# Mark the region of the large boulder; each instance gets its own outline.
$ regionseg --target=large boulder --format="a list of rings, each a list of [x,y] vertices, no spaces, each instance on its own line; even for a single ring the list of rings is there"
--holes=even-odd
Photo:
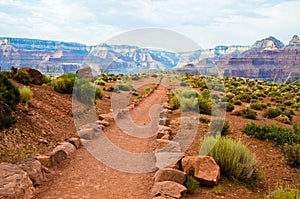
[[[17,165],[5,163],[1,163],[0,166],[0,198],[11,199],[28,199],[33,198],[34,194],[34,188],[32,182],[25,171],[24,171],[19,167]]]
[[[208,156],[187,156],[183,158],[181,162],[182,166],[184,172],[192,175],[201,182],[201,184],[209,186],[216,185],[218,182],[220,178],[220,167],[218,166],[213,158]]]
[[[43,83],[43,76],[41,72],[35,69],[27,67],[19,69],[19,71],[23,71],[27,73],[29,76],[31,83],[37,85],[42,85]]]
[[[155,181],[155,182],[172,181],[176,182],[180,184],[183,184],[185,182],[186,178],[186,173],[183,172],[179,170],[170,168],[165,168],[157,171],[154,177]]]
[[[163,182],[156,182],[153,187],[151,193],[153,197],[157,197],[158,196],[168,198],[168,197],[172,198],[179,199],[183,196],[181,195],[187,191],[187,188],[184,186],[176,182],[170,181],[165,181]]]
[[[20,161],[19,161],[17,165],[23,170],[27,173],[32,182],[34,186],[40,185],[45,179],[44,173],[43,172],[42,165],[39,161],[34,158],[27,158]]]

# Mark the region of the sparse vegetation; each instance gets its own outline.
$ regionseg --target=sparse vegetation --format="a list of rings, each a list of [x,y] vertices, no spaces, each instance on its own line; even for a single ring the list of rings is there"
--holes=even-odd
[[[249,123],[243,128],[242,132],[250,136],[263,140],[267,140],[272,141],[280,145],[296,143],[300,143],[300,128],[296,125],[295,124],[293,129],[280,127],[273,124],[272,125],[268,125],[260,126],[252,122],[250,123]]]
[[[247,108],[241,110],[241,112],[240,112],[243,117],[246,118],[255,120],[257,116],[257,113],[253,110],[251,108],[247,107]]]
[[[33,94],[30,88],[28,87],[24,87],[19,89],[21,103],[22,102],[25,104],[26,108],[31,101]]]
[[[255,176],[254,174],[256,170],[257,166],[257,161],[255,157],[245,145],[240,142],[227,137],[215,138],[209,135],[203,142],[201,147],[200,154],[205,154],[208,148],[212,146],[214,147],[209,151],[208,155],[214,158],[217,163],[220,167],[223,174],[228,175],[235,178],[235,179],[242,180],[248,179]]]
[[[55,90],[60,93],[71,94],[72,94],[75,81],[76,76],[74,75],[76,74],[65,74],[67,75],[63,75],[52,81],[52,83],[54,87]]]
[[[187,176],[187,177],[185,184],[186,188],[187,186],[188,193],[193,194],[196,190],[197,189],[200,187],[200,183],[192,176]]]
[[[298,199],[300,198],[300,194],[299,189],[288,186],[278,185],[277,183],[275,190],[273,192],[269,193],[266,199]]]
[[[13,112],[15,109],[20,100],[20,94],[17,88],[10,82],[6,76],[1,73],[0,74],[0,123],[0,129],[8,127],[15,121],[14,118]]]

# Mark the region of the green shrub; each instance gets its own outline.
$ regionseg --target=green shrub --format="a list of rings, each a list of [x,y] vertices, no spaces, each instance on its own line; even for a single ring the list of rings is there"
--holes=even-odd
[[[231,103],[227,102],[226,105],[226,111],[229,112],[233,111],[234,109],[234,105]]]
[[[188,193],[193,194],[196,190],[197,189],[200,187],[200,183],[192,176],[187,176],[186,180],[184,185],[185,185],[188,191]]]
[[[24,106],[28,106],[28,105],[31,101],[33,94],[30,88],[28,87],[24,87],[19,89],[21,103],[22,102],[26,105]]]
[[[104,93],[103,92],[100,87],[101,86],[95,86],[96,91],[95,92],[95,98],[98,99],[102,99]]]
[[[300,199],[300,193],[298,189],[290,187],[289,186],[285,187],[282,185],[277,185],[275,190],[266,197],[266,199]]]
[[[225,188],[224,186],[219,184],[219,185],[214,186],[212,190],[213,190],[213,192],[217,195],[223,195],[224,194],[226,189]]]
[[[266,108],[267,106],[267,104],[266,103],[258,102],[254,102],[250,104],[250,108],[256,110],[262,110]]]
[[[99,79],[95,81],[95,84],[98,85],[105,86],[106,83],[103,79]]]
[[[208,155],[214,158],[216,162],[221,168],[221,173],[228,175],[235,178],[239,180],[243,180],[251,178],[256,170],[257,165],[257,161],[255,157],[245,145],[240,142],[227,137],[214,138],[210,136],[205,138],[203,142],[201,147],[200,154],[206,153],[210,146],[215,143],[214,147],[209,151]]]
[[[74,75],[76,74],[65,74],[52,81],[52,83],[54,87],[55,91],[60,92],[58,93],[72,94],[75,81],[76,76]]]
[[[240,100],[233,100],[233,104],[236,105],[242,105],[242,101]]]
[[[210,99],[206,99],[206,98],[200,96],[198,99],[199,101],[199,110],[201,114],[206,114],[210,115],[212,110],[212,103]]]
[[[209,120],[211,119],[206,116],[200,116],[199,118],[200,122],[208,124],[208,122],[209,124],[211,120]]]
[[[146,88],[145,88],[143,92],[144,94],[148,94],[153,92],[154,90],[155,89],[151,86]]]
[[[18,90],[1,71],[0,74],[0,129],[8,127],[15,122],[14,115],[13,117],[13,112],[15,109],[20,100],[20,94]]]
[[[251,99],[251,96],[249,94],[243,93],[245,94],[241,94],[236,97],[243,102],[245,102],[249,103]]]
[[[281,113],[282,115],[282,110],[280,108],[276,107],[271,107],[267,108],[264,112],[263,116],[267,118],[273,118],[278,117]]]
[[[126,91],[135,90],[132,85],[131,85],[127,83],[122,83],[124,84],[120,84],[115,87],[118,87],[119,90]]]
[[[257,113],[253,110],[251,108],[247,107],[247,108],[241,110],[240,112],[241,114],[244,118],[253,119],[255,120],[257,116]]]
[[[89,80],[84,78],[80,79],[77,79],[76,83],[74,84],[73,97],[75,99],[84,104],[91,105],[93,105],[95,101],[95,99],[101,99],[103,96],[103,92],[100,87],[101,86],[96,85]]]
[[[173,92],[170,92],[169,96],[170,100],[169,101],[169,105],[172,110],[178,109],[180,106],[180,104],[176,96]]]
[[[269,140],[274,142],[280,145],[284,145],[285,143],[289,144],[296,143],[300,143],[300,130],[298,126],[296,125],[295,124],[293,129],[280,127],[273,124],[272,125],[268,125],[260,126],[252,122],[250,123],[249,123],[243,128],[242,132],[252,137],[254,137],[263,140]]]
[[[283,148],[283,150],[287,158],[288,162],[289,165],[293,166],[300,167],[300,144],[295,144],[295,143],[291,145],[289,144],[285,144]]]
[[[223,135],[226,135],[231,133],[230,128],[229,122],[224,120],[223,118],[216,118],[212,119],[212,120],[210,124],[210,131],[213,133],[220,132],[222,136]]]
[[[31,79],[29,75],[26,71],[21,70],[17,70],[17,71],[13,76],[13,77],[16,81],[25,85],[29,85],[31,83]]]

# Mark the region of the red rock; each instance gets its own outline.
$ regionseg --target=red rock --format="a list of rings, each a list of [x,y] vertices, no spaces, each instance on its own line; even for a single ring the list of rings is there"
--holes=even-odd
[[[169,197],[177,199],[180,199],[183,193],[187,192],[187,188],[180,184],[172,181],[165,181],[163,182],[156,182],[153,187],[151,193],[153,197],[159,196],[164,197]]]
[[[5,163],[1,163],[0,166],[0,198],[11,199],[29,199],[33,198],[35,190],[33,186],[32,182],[25,171],[24,171],[16,165],[12,164]]]
[[[165,168],[157,171],[154,177],[155,181],[156,182],[171,181],[176,182],[180,184],[183,184],[185,182],[186,178],[186,173],[183,172],[179,170],[170,168]]]
[[[184,173],[185,171],[187,174],[191,174],[197,179],[201,182],[201,184],[210,186],[215,185],[217,184],[220,178],[220,167],[218,166],[213,158],[208,156],[187,156],[183,158],[181,162]]]
[[[41,72],[35,69],[27,67],[19,69],[21,71],[25,71],[29,76],[31,80],[31,82],[32,84],[41,85],[43,84],[43,76]]]
[[[18,166],[27,173],[34,186],[39,185],[45,180],[45,176],[43,172],[42,166],[40,162],[34,158],[27,158],[23,160],[22,160],[17,163]]]

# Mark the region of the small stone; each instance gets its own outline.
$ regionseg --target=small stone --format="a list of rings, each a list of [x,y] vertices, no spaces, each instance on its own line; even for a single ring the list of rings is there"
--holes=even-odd
[[[155,181],[155,182],[172,181],[176,182],[180,184],[183,184],[185,182],[186,178],[186,173],[183,172],[179,170],[170,168],[165,168],[157,171],[154,177]]]
[[[178,183],[171,181],[166,181],[162,182],[156,182],[153,187],[151,193],[151,195],[155,197],[157,196],[166,197],[170,197],[178,199],[180,199],[183,193],[185,193],[187,190],[188,189],[184,186]]]

